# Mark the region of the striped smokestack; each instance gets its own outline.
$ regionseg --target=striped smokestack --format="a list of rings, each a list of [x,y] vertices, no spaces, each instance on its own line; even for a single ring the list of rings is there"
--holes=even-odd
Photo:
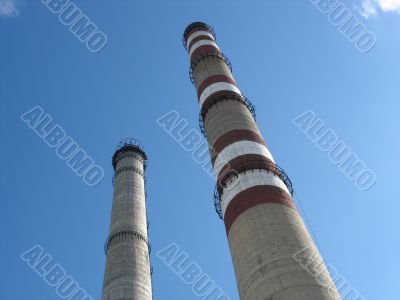
[[[207,24],[196,22],[186,28],[183,38],[184,45],[190,55],[191,71],[191,78],[197,89],[201,127],[207,138],[215,175],[217,180],[216,197],[216,207],[224,221],[234,267],[239,292],[241,300],[314,300],[341,299],[326,269],[322,267],[322,273],[314,277],[292,256],[303,249],[311,249],[318,260],[322,260],[293,201],[291,183],[288,177],[276,164],[255,122],[254,107],[242,94],[232,74],[230,64],[217,45],[213,29]]]

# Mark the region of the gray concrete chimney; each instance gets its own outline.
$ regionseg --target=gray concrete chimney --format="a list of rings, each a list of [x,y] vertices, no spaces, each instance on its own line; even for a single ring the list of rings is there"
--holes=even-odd
[[[105,247],[105,252],[107,256],[102,295],[102,300],[152,300],[151,268],[149,255],[150,251],[147,229],[145,182],[145,173],[147,157],[144,151],[137,141],[133,139],[127,139],[120,143],[112,159],[112,163],[115,173],[113,180],[114,186],[111,220],[108,237]]]

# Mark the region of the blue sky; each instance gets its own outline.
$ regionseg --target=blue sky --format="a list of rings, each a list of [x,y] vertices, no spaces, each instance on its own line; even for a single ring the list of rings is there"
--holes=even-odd
[[[243,92],[256,106],[258,124],[277,162],[289,175],[325,259],[367,299],[397,299],[400,273],[400,243],[398,237],[400,204],[395,199],[399,165],[399,85],[400,19],[398,1],[343,1],[376,38],[376,46],[363,54],[309,1],[146,1],[74,1],[77,6],[108,36],[107,46],[98,53],[91,53],[40,0],[0,1],[0,56],[2,60],[0,71],[1,127],[3,139],[0,155],[3,167],[1,181],[3,195],[1,203],[2,244],[0,257],[1,273],[0,299],[58,299],[54,288],[50,287],[19,258],[21,253],[39,244],[95,299],[100,299],[105,259],[103,247],[108,231],[113,187],[111,157],[119,140],[132,136],[141,140],[149,157],[147,184],[152,253],[154,299],[196,299],[188,286],[157,258],[155,252],[175,242],[233,299],[239,299],[224,227],[213,208],[214,180],[155,121],[173,109],[190,122],[188,128],[198,128],[198,111],[195,90],[188,77],[188,57],[180,41],[186,25],[194,21],[205,21],[214,27],[220,47],[232,62],[234,74]],[[105,171],[105,178],[96,187],[88,187],[19,117],[34,106],[41,106]],[[291,120],[308,110],[314,111],[377,175],[376,184],[368,191],[360,191]]]

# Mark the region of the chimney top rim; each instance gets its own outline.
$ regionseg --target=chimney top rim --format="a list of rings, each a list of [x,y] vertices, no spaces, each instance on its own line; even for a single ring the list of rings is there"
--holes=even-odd
[[[210,32],[213,36],[216,41],[216,36],[213,28],[209,25],[203,22],[198,21],[192,23],[187,26],[184,32],[182,40],[185,48],[187,49],[187,44],[186,44],[188,36],[188,35],[193,29],[198,28],[202,28]]]
[[[135,153],[139,154],[143,159],[144,164],[148,159],[141,142],[137,139],[131,138],[127,138],[122,140],[121,140],[116,147],[116,150],[112,158],[112,164],[114,168],[114,170],[116,169],[116,165],[118,161],[118,157],[121,153],[129,151],[137,152]]]

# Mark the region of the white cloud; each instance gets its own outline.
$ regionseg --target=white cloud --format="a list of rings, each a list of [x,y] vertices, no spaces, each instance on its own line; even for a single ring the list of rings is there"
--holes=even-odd
[[[379,0],[378,3],[383,12],[388,12],[393,11],[399,13],[400,13],[400,0]]]
[[[0,0],[0,16],[5,16],[9,17],[18,16],[20,12],[19,5],[20,4],[19,1],[15,0]]]
[[[372,16],[376,16],[378,13],[378,8],[383,12],[395,12],[400,14],[400,0],[362,0],[361,5],[361,15],[367,18]]]
[[[377,11],[375,6],[374,5],[371,1],[372,0],[363,0],[363,2],[361,4],[361,10],[360,12],[363,17],[367,18],[371,16],[375,16],[377,15]]]

